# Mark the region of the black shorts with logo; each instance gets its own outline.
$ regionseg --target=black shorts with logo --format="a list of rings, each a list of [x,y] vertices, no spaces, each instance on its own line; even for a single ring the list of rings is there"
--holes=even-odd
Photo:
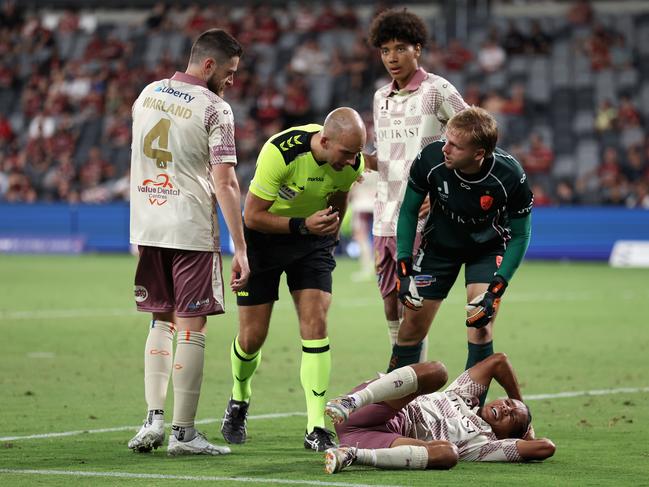
[[[487,283],[491,282],[501,263],[504,252],[502,244],[458,250],[422,244],[414,260],[413,267],[413,274],[418,291],[421,297],[431,299],[445,299],[457,278],[461,267],[465,265],[465,285],[476,283]]]
[[[313,235],[301,236],[290,234],[267,234],[244,228],[244,232],[248,251],[248,256],[251,272],[248,283],[245,288],[237,292],[237,303],[240,307],[268,303],[278,300],[279,284],[282,273],[286,273],[288,287],[291,292],[304,289],[317,289],[331,293],[332,287],[332,273],[336,265],[333,253],[336,243],[333,237],[321,237]]]

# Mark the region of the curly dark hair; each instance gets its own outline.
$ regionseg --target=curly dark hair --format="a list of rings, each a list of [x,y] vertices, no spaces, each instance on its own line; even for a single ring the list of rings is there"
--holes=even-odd
[[[382,12],[375,17],[371,24],[369,32],[369,43],[374,47],[378,48],[383,44],[392,40],[396,40],[408,43],[414,45],[419,44],[423,47],[426,43],[428,36],[428,32],[425,24],[421,18],[405,9],[401,10],[394,10],[390,9]]]

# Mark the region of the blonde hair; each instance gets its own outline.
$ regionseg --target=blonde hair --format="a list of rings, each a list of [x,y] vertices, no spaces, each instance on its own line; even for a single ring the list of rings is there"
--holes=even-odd
[[[496,121],[490,113],[479,107],[472,106],[454,115],[447,123],[446,130],[455,132],[456,131],[469,136],[473,144],[477,147],[485,149],[485,157],[491,156],[495,149],[498,137],[498,126]]]

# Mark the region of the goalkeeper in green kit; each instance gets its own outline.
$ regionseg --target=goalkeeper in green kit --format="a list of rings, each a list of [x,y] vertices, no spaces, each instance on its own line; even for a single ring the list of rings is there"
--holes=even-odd
[[[418,362],[422,339],[426,336],[439,308],[455,281],[463,264],[465,268],[468,350],[466,370],[493,353],[493,323],[502,297],[516,270],[522,261],[530,240],[533,196],[521,165],[511,155],[496,147],[498,132],[496,121],[486,110],[470,107],[452,117],[447,124],[446,140],[432,143],[425,147],[411,166],[408,185],[399,216],[397,231],[399,298],[406,308],[403,321],[392,354],[388,371]],[[413,258],[412,251],[416,232],[418,209],[428,193],[432,205],[424,229],[421,248]]]

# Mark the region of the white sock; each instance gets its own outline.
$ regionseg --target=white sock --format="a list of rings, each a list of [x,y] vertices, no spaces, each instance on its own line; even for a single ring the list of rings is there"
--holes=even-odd
[[[391,372],[368,384],[365,388],[349,395],[354,399],[357,409],[365,405],[404,397],[412,393],[416,392],[418,385],[417,376],[415,370],[409,366],[405,366]]]
[[[205,343],[205,334],[198,331],[183,330],[177,333],[177,340],[176,353],[174,358],[173,377],[174,403],[173,418],[172,425],[180,427],[193,428],[199,399],[203,374]]]
[[[402,445],[393,448],[373,449],[358,449],[356,453],[356,464],[371,466],[386,469],[426,469],[428,462],[428,449],[424,446]]]
[[[397,340],[399,328],[400,326],[400,320],[389,320],[387,321],[388,327],[388,332],[391,345],[391,347],[395,345]]]
[[[173,323],[156,320],[152,320],[145,346],[144,357],[144,374],[145,398],[147,405],[149,411],[159,411],[164,410],[165,406],[168,384],[172,368],[173,346],[174,327]]]

